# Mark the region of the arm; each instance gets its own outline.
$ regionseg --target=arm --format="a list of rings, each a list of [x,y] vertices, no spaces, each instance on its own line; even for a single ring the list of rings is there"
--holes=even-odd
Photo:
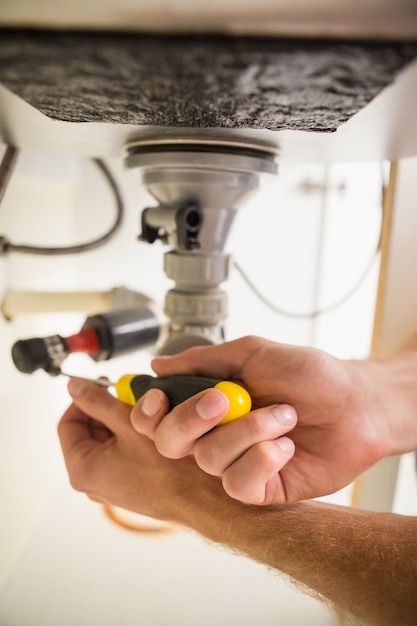
[[[148,395],[138,402],[132,413],[132,424],[137,431],[153,439],[161,454],[174,459],[193,453],[198,465],[207,473],[221,477],[226,492],[237,499],[254,504],[288,503],[331,493],[343,487],[383,457],[417,449],[417,339],[399,354],[390,357],[360,361],[343,361],[319,350],[278,344],[252,336],[216,346],[194,348],[176,356],[154,359],[153,366],[158,375],[190,373],[237,380],[247,387],[254,400],[254,410],[246,417],[215,430],[211,430],[227,411],[219,399],[221,392],[210,390],[188,400],[168,414],[162,392],[151,392],[155,411],[150,416]],[[204,403],[205,420],[201,419],[200,402]]]
[[[181,524],[194,530],[209,540],[232,549],[279,571],[366,623],[391,626],[416,624],[417,606],[417,518],[363,511],[311,502],[302,502],[285,507],[245,505],[227,496],[219,480],[200,470],[191,456],[178,460],[171,460],[161,456],[152,442],[131,428],[129,408],[97,386],[72,380],[69,385],[74,402],[60,421],[59,432],[64,456],[73,487],[88,494],[95,501],[111,503],[139,513]]]
[[[396,626],[417,624],[417,518],[385,513],[378,513],[314,502],[304,502],[291,505],[259,508],[225,500],[220,508],[218,494],[214,497],[208,513],[207,508],[206,493],[200,490],[190,508],[186,509],[187,523],[208,539],[227,546],[283,573],[321,598],[357,618],[364,624]]]

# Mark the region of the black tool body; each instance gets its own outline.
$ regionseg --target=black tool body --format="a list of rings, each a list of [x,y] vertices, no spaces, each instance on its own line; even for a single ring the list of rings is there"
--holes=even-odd
[[[205,389],[214,387],[221,381],[217,379],[188,375],[174,375],[163,377],[154,377],[150,375],[139,375],[130,381],[131,388],[136,400],[143,396],[149,389],[160,389],[167,395],[170,405],[170,410],[187,399]]]

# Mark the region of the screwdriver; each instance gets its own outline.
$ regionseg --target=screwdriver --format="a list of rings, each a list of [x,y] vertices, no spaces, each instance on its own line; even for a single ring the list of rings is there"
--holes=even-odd
[[[252,400],[247,390],[235,382],[191,375],[174,375],[159,377],[148,375],[127,374],[120,377],[115,383],[104,379],[90,380],[102,386],[115,388],[117,396],[120,400],[132,406],[150,389],[161,389],[168,397],[170,410],[192,396],[208,388],[216,388],[222,391],[227,396],[230,405],[228,413],[217,425],[222,425],[240,418],[248,413],[252,406]]]

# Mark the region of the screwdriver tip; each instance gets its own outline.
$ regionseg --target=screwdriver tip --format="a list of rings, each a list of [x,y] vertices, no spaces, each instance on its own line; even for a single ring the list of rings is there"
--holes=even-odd
[[[77,378],[90,382],[94,383],[100,386],[106,387],[107,388],[111,386],[114,386],[114,383],[105,378],[97,378],[95,379],[76,375],[64,372],[61,371],[60,374],[69,378]]]

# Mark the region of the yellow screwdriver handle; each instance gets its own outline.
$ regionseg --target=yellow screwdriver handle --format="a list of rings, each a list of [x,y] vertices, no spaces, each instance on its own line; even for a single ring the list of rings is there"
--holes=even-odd
[[[214,387],[220,390],[227,396],[230,405],[228,413],[217,425],[222,425],[240,418],[249,413],[252,407],[252,401],[248,392],[240,385],[231,381],[223,381],[215,379],[194,376],[178,375],[162,377],[156,377],[145,375],[128,374],[121,377],[115,385],[117,395],[119,399],[128,404],[133,406],[140,397],[147,391],[152,388],[160,389],[166,393],[170,402],[170,409],[179,404],[196,393],[205,389]]]
[[[122,375],[115,384],[116,393],[118,398],[125,403],[133,406],[137,400],[135,396],[131,387],[131,381],[138,375],[132,374]]]

